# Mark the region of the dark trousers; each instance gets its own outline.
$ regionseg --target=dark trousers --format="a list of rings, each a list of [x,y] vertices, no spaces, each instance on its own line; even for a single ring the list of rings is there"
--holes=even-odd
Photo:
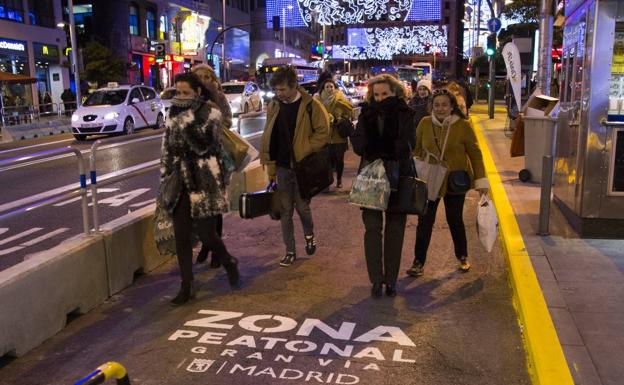
[[[227,251],[226,247],[217,232],[217,216],[198,219],[191,218],[191,208],[188,193],[182,192],[173,213],[173,223],[176,245],[176,253],[181,274],[182,282],[190,283],[193,279],[192,263],[193,243],[192,235],[193,233],[193,222],[195,221],[197,233],[203,244],[208,244],[214,255],[223,265],[229,264],[231,257]]]
[[[384,213],[377,210],[363,209],[362,216],[365,228],[365,237],[364,242],[367,267],[370,283],[381,283],[392,284],[396,283],[400,267],[401,256],[406,222],[406,214],[401,214],[385,213],[385,229],[384,226]]]
[[[297,182],[296,176],[293,170],[277,166],[276,172],[279,198],[280,196],[281,208],[280,218],[283,241],[286,247],[286,253],[296,253],[296,245],[294,231],[294,224],[293,220],[294,210],[296,210],[301,220],[304,232],[304,236],[314,235],[312,214],[310,207],[310,200],[301,198]]]
[[[335,170],[337,176],[337,180],[341,180],[343,174],[344,168],[344,159],[345,153],[347,149],[347,143],[339,143],[337,144],[330,144],[330,160],[332,168]]]
[[[220,214],[216,216],[215,215],[216,223],[216,230],[219,237],[221,238],[223,234],[223,216],[224,215]],[[205,254],[206,257],[209,251],[210,253],[210,247],[211,246],[206,243],[202,243],[202,247],[198,255]]]
[[[451,195],[447,194],[444,198],[445,213],[447,222],[449,226],[454,245],[455,255],[458,259],[463,256],[467,256],[467,244],[465,228],[463,220],[463,208],[465,200],[465,194],[457,195]],[[426,259],[427,251],[429,246],[436,217],[436,213],[440,200],[428,201],[428,206],[427,215],[419,217],[418,222],[415,247],[415,262],[418,261],[424,266]]]

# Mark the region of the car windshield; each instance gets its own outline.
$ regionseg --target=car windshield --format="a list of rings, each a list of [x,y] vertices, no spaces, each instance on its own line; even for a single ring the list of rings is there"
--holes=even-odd
[[[160,95],[160,98],[166,100],[171,99],[175,96],[176,90],[175,88],[170,88],[172,89],[167,89],[163,91]]]
[[[127,89],[121,89],[118,90],[97,91],[91,94],[83,104],[85,106],[112,105],[117,105],[122,103],[125,101],[128,91]]]
[[[225,94],[242,94],[244,91],[245,86],[246,85],[243,84],[239,85],[223,85],[222,87]]]

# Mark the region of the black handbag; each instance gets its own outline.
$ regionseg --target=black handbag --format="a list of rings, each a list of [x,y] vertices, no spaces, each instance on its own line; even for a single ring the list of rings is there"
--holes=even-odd
[[[455,170],[457,171],[452,171],[448,174],[447,185],[447,193],[453,195],[459,195],[467,193],[471,187],[471,179],[467,171],[463,170]]]
[[[397,191],[390,194],[387,211],[388,213],[395,213],[417,215],[421,216],[426,214],[428,203],[428,197],[427,186],[425,182],[417,178],[409,176],[401,176],[399,179],[399,186]]]
[[[306,199],[310,199],[333,184],[334,180],[331,166],[330,157],[329,146],[325,145],[321,150],[310,154],[298,162],[294,163],[294,169],[301,198]]]
[[[169,212],[172,212],[176,205],[180,194],[182,185],[179,173],[174,171],[164,177],[161,183],[159,188],[158,199],[161,206],[163,208]]]
[[[241,194],[239,198],[239,214],[242,219],[251,219],[266,215],[271,215],[273,206],[274,199],[277,194],[278,193],[274,191],[271,183],[266,190]]]

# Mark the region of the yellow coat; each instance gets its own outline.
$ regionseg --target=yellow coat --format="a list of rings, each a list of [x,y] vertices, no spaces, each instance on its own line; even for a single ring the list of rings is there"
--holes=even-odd
[[[319,150],[329,142],[329,115],[321,103],[311,97],[303,88],[299,87],[298,90],[301,95],[301,103],[298,110],[296,125],[293,141],[293,147],[294,157],[296,162],[300,161],[308,155]],[[267,172],[270,178],[275,176],[275,161],[270,158],[270,145],[272,132],[279,112],[279,102],[274,99],[269,104],[267,110],[267,116],[260,149],[260,162],[267,167]],[[306,106],[312,102],[312,111],[311,120],[308,114]]]
[[[472,126],[469,121],[453,116],[450,125],[450,131],[448,137],[444,158],[442,163],[447,167],[449,172],[453,171],[462,170],[466,171],[470,174],[474,188],[487,188],[489,184],[486,177],[482,154]],[[442,147],[447,129],[433,123],[431,116],[426,116],[420,122],[416,130],[416,145],[413,152],[414,156],[424,160],[427,150],[439,158],[440,150],[433,134],[439,138],[439,146]],[[445,196],[447,189],[447,181],[445,181],[440,191],[440,197]]]
[[[334,123],[339,121],[342,119],[347,119],[351,120],[353,115],[353,108],[350,102],[349,102],[341,91],[336,90],[334,94],[335,96],[329,104],[324,104],[321,97],[318,93],[314,95],[314,98],[323,104],[330,116],[330,120],[332,124],[330,124],[330,143],[334,144],[347,143],[347,138],[344,138],[339,135],[338,131],[333,129]]]

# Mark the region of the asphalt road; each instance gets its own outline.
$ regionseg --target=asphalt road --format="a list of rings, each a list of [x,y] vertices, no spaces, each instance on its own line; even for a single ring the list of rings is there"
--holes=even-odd
[[[60,149],[71,146],[79,149],[88,161],[92,144],[98,139],[123,145],[108,148],[104,142],[98,151],[96,167],[99,183],[114,175],[127,173],[135,169],[158,163],[161,153],[162,130],[147,129],[129,137],[121,138],[90,137],[86,142],[75,141],[72,135],[61,135],[0,145],[0,215],[0,271],[23,261],[27,256],[55,246],[64,240],[82,232],[83,228],[80,199],[75,198],[52,205],[29,210],[24,210],[36,203],[77,189],[79,180],[78,163],[74,153],[59,153]],[[120,182],[98,188],[100,225],[106,223],[153,202],[158,188],[158,169]],[[257,148],[260,143],[260,135],[263,129],[265,114],[241,120],[241,133]],[[2,217],[17,210],[23,213],[6,218]],[[45,156],[40,160],[27,160],[38,155]]]

